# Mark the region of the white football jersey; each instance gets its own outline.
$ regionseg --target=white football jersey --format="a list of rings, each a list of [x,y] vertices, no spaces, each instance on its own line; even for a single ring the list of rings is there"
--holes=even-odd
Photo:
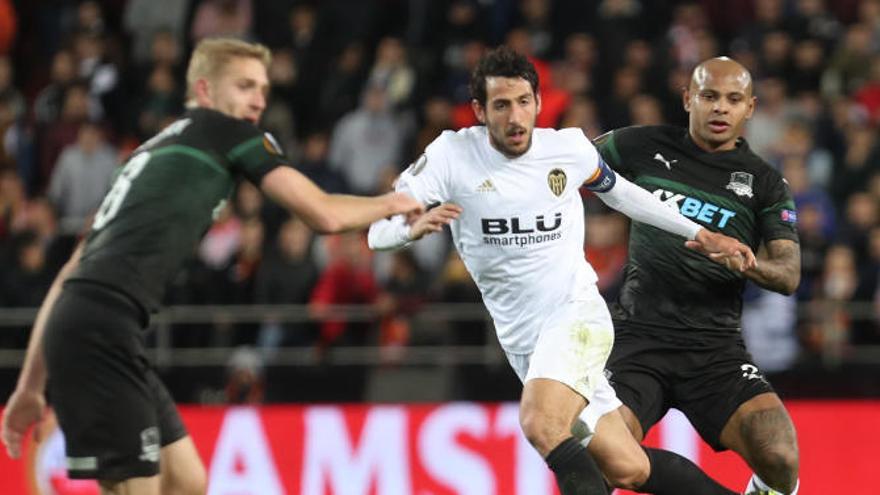
[[[462,206],[463,214],[450,225],[454,244],[482,294],[484,302],[493,319],[500,343],[507,352],[522,354],[532,352],[542,323],[549,313],[566,302],[586,297],[598,278],[584,256],[584,209],[578,188],[597,173],[599,162],[597,151],[580,129],[535,129],[529,151],[516,158],[508,158],[491,146],[486,127],[476,126],[455,132],[446,131],[427,147],[424,154],[400,176],[396,187],[425,203],[450,202]]]

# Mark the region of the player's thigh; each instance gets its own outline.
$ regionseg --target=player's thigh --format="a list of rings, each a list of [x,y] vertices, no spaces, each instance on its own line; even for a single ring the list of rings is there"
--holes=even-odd
[[[723,428],[720,437],[720,441],[723,446],[737,452],[752,465],[759,461],[762,454],[769,452],[786,452],[790,455],[797,457],[797,443],[795,429],[792,421],[779,397],[774,393],[763,393],[752,398],[740,405]]]
[[[772,387],[752,360],[740,339],[734,339],[726,344],[717,348],[703,351],[695,351],[687,355],[688,368],[682,370],[678,380],[673,385],[673,397],[671,405],[681,410],[687,417],[704,440],[718,452],[728,449],[721,440],[722,431],[742,405],[759,396],[775,393]]]
[[[80,287],[72,291],[65,288],[47,322],[45,352],[49,377],[48,391],[60,426],[65,436],[68,471],[71,478],[90,478],[117,482],[132,478],[148,478],[158,474],[159,450],[159,435],[155,401],[144,364],[139,320],[127,302],[103,289]]]
[[[607,382],[604,375],[605,366],[614,341],[613,326],[605,302],[594,287],[592,292],[584,296],[583,300],[569,302],[554,311],[545,321],[540,331],[524,381],[539,378],[546,378],[564,383],[587,400],[592,402],[594,394]]]
[[[194,443],[190,436],[185,436],[173,442],[162,447],[161,454],[160,473],[162,491],[163,495],[200,495],[206,492],[207,484],[207,475]]]
[[[675,351],[667,344],[657,341],[646,334],[618,325],[614,345],[606,367],[608,379],[616,394],[625,407],[621,412],[625,421],[637,439],[641,440],[651,427],[659,421],[668,410],[667,399],[669,379],[675,359]]]

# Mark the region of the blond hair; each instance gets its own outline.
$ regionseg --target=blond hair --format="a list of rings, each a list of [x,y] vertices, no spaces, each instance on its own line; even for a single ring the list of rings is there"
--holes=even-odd
[[[233,38],[210,38],[200,41],[193,51],[187,70],[187,94],[188,106],[192,104],[195,98],[194,87],[197,80],[202,79],[215,80],[231,59],[240,57],[258,59],[268,69],[271,62],[271,52],[266,46],[258,43],[253,43]]]

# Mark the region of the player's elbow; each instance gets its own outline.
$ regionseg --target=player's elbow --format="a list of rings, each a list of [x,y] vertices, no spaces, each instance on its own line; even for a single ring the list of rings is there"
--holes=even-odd
[[[800,273],[796,273],[792,276],[787,278],[784,282],[782,289],[780,293],[787,296],[794,294],[799,286],[800,280]]]
[[[327,215],[316,218],[313,218],[310,226],[317,234],[335,234],[343,232],[347,230],[347,226],[339,219],[333,216],[325,216]]]

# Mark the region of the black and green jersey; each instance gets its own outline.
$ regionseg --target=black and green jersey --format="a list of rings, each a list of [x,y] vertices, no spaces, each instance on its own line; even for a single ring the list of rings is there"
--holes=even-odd
[[[215,215],[221,210],[239,178],[244,178],[258,185],[265,174],[286,161],[273,137],[248,122],[209,109],[194,109],[139,147],[120,171],[97,213],[86,242],[79,266],[69,279],[94,281],[110,286],[132,297],[150,312],[157,310],[167,285],[185,259],[192,255],[195,245],[212,223]]]
[[[795,207],[787,184],[779,173],[750,150],[746,142],[741,139],[734,150],[710,153],[699,148],[691,139],[686,129],[668,126],[645,126],[618,129],[599,137],[595,143],[605,161],[620,174],[653,193],[660,200],[705,227],[741,240],[756,252],[760,243],[775,239],[797,240]],[[629,256],[620,296],[612,308],[614,321],[677,329],[708,330],[718,332],[737,332],[739,328],[745,278],[686,248],[682,238],[634,220],[630,229]]]

